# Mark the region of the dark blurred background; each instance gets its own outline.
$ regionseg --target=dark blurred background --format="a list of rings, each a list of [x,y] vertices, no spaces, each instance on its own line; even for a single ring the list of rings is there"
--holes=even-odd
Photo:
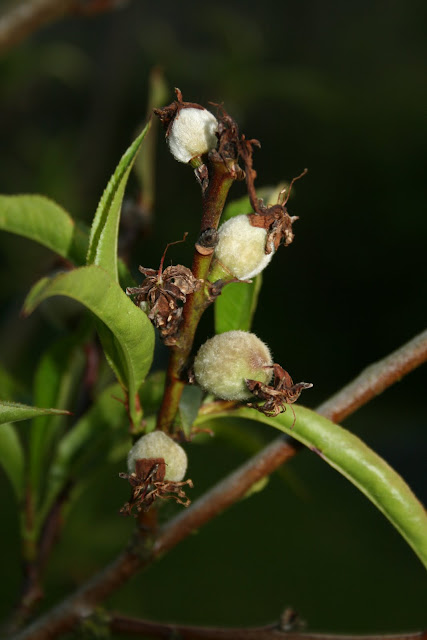
[[[302,401],[313,408],[363,369],[425,328],[426,270],[425,162],[427,98],[425,40],[427,3],[407,0],[264,2],[148,2],[132,0],[118,10],[91,17],[72,16],[48,25],[0,57],[0,188],[3,193],[44,193],[88,224],[115,165],[146,117],[148,80],[154,66],[163,71],[171,102],[176,85],[190,102],[222,102],[247,136],[260,139],[263,148],[254,155],[258,186],[273,185],[309,169],[308,175],[296,185],[288,210],[299,217],[294,244],[280,251],[267,271],[253,328],[295,378],[315,383]],[[238,504],[114,596],[113,606],[140,616],[205,624],[256,624],[276,619],[286,603],[294,606],[311,629],[356,632],[408,630],[427,626],[425,572],[412,551],[364,497],[313,454],[305,452],[289,463],[284,477],[275,475],[264,491]],[[74,507],[48,576],[49,602],[53,602],[109,559],[125,542],[133,524],[115,516],[126,491],[117,482],[118,467],[101,469]],[[2,233],[0,237],[0,361],[28,388],[41,351],[64,330],[39,313],[27,320],[17,318],[24,296],[30,285],[53,267],[52,254],[30,242]],[[418,370],[344,423],[400,471],[421,499],[426,501],[425,370]],[[189,242],[170,251],[169,259],[189,265],[200,218],[200,192],[189,168],[172,160],[159,130],[156,166],[156,198],[151,225],[134,249],[131,266],[157,267],[165,245],[189,231]],[[220,438],[211,444],[190,449],[190,474],[199,493],[248,456]],[[5,613],[18,584],[18,542],[13,514],[4,536],[4,567],[15,576],[0,600]],[[13,513],[13,501],[5,480],[0,491],[6,515]],[[198,341],[212,331],[212,318],[207,318]],[[230,197],[242,196],[244,185],[234,185]],[[135,179],[129,185],[129,198],[137,193]],[[266,439],[274,435],[260,430],[256,435]]]

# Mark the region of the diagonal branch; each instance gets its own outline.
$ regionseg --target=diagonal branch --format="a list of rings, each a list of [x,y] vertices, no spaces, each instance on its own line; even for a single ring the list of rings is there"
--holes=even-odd
[[[7,13],[0,18],[0,52],[3,52],[22,41],[33,32],[42,26],[61,17],[66,14],[75,2],[75,0],[30,0],[32,1],[21,2]]]
[[[177,637],[181,640],[427,640],[427,632],[413,632],[390,635],[353,635],[310,633],[301,632],[296,630],[283,630],[278,623],[259,627],[237,628],[209,627],[191,626],[187,625],[158,623],[134,618],[114,615],[110,617],[109,628],[113,631],[130,635],[148,635],[168,640]]]
[[[316,411],[334,422],[341,422],[361,406],[365,404],[417,367],[427,361],[427,330],[425,330],[398,349],[383,359],[367,367],[349,384],[318,407]]]
[[[109,565],[76,592],[15,637],[15,640],[48,640],[70,630],[84,617],[90,616],[101,602],[139,570],[149,565],[156,559],[245,495],[252,485],[263,477],[270,474],[299,451],[299,445],[284,435],[275,440],[203,495],[186,510],[181,512],[161,529],[154,543],[152,539],[137,535],[132,544]],[[337,422],[355,411],[382,390],[399,380],[406,374],[427,360],[427,332],[423,332],[398,350],[370,367],[332,399],[318,408],[319,413]]]
[[[116,0],[93,0],[89,2],[87,7],[81,6],[77,0],[21,0],[17,6],[0,16],[0,53],[6,51],[23,40],[41,27],[70,13],[74,12],[78,14],[89,15],[114,8],[121,3]]]

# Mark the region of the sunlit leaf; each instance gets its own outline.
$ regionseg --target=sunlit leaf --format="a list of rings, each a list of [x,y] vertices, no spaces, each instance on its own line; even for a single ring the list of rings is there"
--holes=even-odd
[[[254,313],[255,312],[259,293],[262,283],[262,273],[252,279],[252,283],[239,282],[226,285],[223,289],[221,295],[216,298],[214,307],[215,327],[215,332],[218,334],[233,330],[240,330],[249,331],[251,327]]]
[[[427,516],[424,508],[402,478],[378,455],[356,436],[322,416],[301,406],[295,406],[296,422],[292,430],[293,416],[291,409],[273,418],[251,409],[245,407],[209,416],[200,416],[195,423],[201,425],[211,420],[224,420],[238,417],[260,422],[278,429],[300,441],[345,477],[370,499],[375,506],[385,515],[401,534],[427,568]]]
[[[48,248],[77,265],[84,265],[89,239],[89,230],[81,223],[77,224],[65,210],[53,201],[43,196],[37,195],[23,195],[7,196],[1,195],[0,200],[0,229],[28,238]]]
[[[25,237],[42,245],[78,266],[82,266],[86,263],[86,259],[89,243],[89,228],[82,222],[76,221],[59,205],[53,201],[41,195],[22,195],[8,196],[0,195],[0,230],[16,234]],[[118,260],[118,269],[121,283],[125,286],[131,285],[133,280],[123,262]]]
[[[8,401],[0,401],[0,426],[6,423],[20,421],[29,419],[43,415],[58,415],[69,414],[69,412],[63,410],[48,408],[41,408]]]
[[[100,266],[107,271],[114,280],[118,281],[117,245],[121,208],[127,181],[137,154],[144,138],[149,128],[149,122],[141,133],[127,150],[121,159],[104,192],[99,203],[91,228],[89,246],[87,257],[87,264]]]
[[[115,342],[117,357],[119,361],[118,366],[123,373],[122,382],[129,391],[130,410],[136,420],[140,412],[135,405],[137,391],[145,378],[151,365],[154,346],[154,330],[146,315],[136,307],[106,271],[96,266],[80,268],[55,277],[42,279],[32,288],[25,302],[24,312],[29,314],[44,300],[52,296],[59,295],[70,297],[82,303],[102,321],[111,332]]]

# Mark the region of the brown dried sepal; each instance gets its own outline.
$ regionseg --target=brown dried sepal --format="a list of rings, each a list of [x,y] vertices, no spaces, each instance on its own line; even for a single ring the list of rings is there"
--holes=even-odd
[[[139,271],[145,275],[145,279],[140,287],[130,287],[126,289],[127,295],[136,295],[135,301],[139,306],[141,302],[146,302],[149,309],[148,317],[158,329],[165,344],[169,346],[176,344],[178,331],[182,316],[183,306],[186,301],[187,296],[200,288],[202,281],[195,278],[191,270],[182,265],[169,266],[163,272],[162,269],[166,250],[165,250],[158,270],[150,269],[139,266]],[[168,243],[166,249],[170,246]]]
[[[169,135],[171,126],[174,119],[181,109],[186,108],[193,108],[203,110],[205,108],[199,104],[183,101],[182,94],[179,88],[175,88],[177,99],[169,105],[162,108],[157,108],[153,109],[154,114],[158,117],[163,125],[166,129],[166,137]]]
[[[284,200],[275,205],[269,206],[264,205],[263,201],[257,197],[254,183],[257,174],[253,167],[253,147],[260,147],[259,140],[246,140],[243,135],[238,143],[238,152],[244,163],[247,186],[250,202],[254,212],[248,216],[250,222],[253,226],[265,229],[267,233],[265,248],[265,253],[270,254],[273,249],[277,250],[280,245],[288,246],[293,241],[294,237],[292,229],[292,224],[299,218],[296,216],[290,216],[287,211],[286,205],[294,182],[306,174],[307,168],[298,176],[292,180]]]
[[[246,379],[246,384],[249,390],[257,397],[258,401],[265,401],[263,405],[252,403],[247,403],[248,407],[254,408],[268,416],[274,417],[281,413],[286,411],[287,405],[292,405],[299,397],[302,391],[312,387],[312,383],[308,383],[302,382],[294,384],[292,379],[287,371],[277,364],[272,365],[274,377],[272,385],[267,385],[255,380]],[[295,413],[293,410],[294,419],[291,429],[295,423]]]
[[[217,108],[218,130],[217,134],[219,141],[217,151],[211,152],[212,154],[216,154],[228,167],[233,174],[233,178],[238,180],[244,178],[244,173],[237,163],[239,153],[238,149],[239,141],[239,135],[238,126],[236,122],[226,111],[222,104],[210,103]]]
[[[289,216],[285,206],[278,204],[270,207],[266,207],[262,204],[257,205],[262,213],[264,209],[264,213],[249,214],[248,218],[252,226],[262,228],[267,231],[265,250],[265,254],[270,254],[273,249],[276,251],[281,244],[287,246],[294,240],[294,234],[292,229],[292,225],[298,218],[298,216]]]
[[[251,283],[253,280],[242,280],[232,277],[228,279],[220,279],[208,284],[208,299],[209,303],[214,302],[219,295],[221,295],[223,288],[227,285],[233,283]]]
[[[179,504],[188,507],[191,501],[186,495],[182,487],[188,485],[191,489],[194,485],[190,479],[182,482],[172,482],[164,480],[166,469],[166,465],[163,458],[145,458],[136,461],[136,468],[135,472],[130,474],[120,472],[119,477],[128,480],[132,488],[131,499],[119,511],[124,515],[132,515],[136,518],[139,512],[148,510],[149,508],[157,498],[166,499],[174,499]],[[135,507],[136,513],[131,513]]]

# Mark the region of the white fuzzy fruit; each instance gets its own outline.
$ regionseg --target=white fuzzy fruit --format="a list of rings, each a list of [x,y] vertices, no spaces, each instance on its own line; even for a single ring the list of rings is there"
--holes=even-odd
[[[178,161],[187,163],[194,158],[203,155],[216,147],[218,141],[216,135],[218,127],[218,122],[214,115],[207,110],[189,107],[187,108],[181,108],[177,113],[170,128],[167,140],[172,154]]]
[[[166,465],[165,480],[173,482],[180,482],[184,478],[187,467],[187,456],[183,448],[174,441],[163,432],[155,430],[139,438],[129,452],[127,460],[129,473],[135,473],[135,464],[137,460],[147,458],[163,458]]]
[[[266,230],[262,228],[252,226],[247,215],[238,215],[225,222],[219,229],[219,240],[215,250],[215,256],[228,271],[237,278],[241,280],[249,279],[259,274],[269,264],[274,252],[274,246],[269,254],[265,254],[265,249],[267,234]]]
[[[271,354],[268,348],[257,336],[252,333],[236,330],[217,335],[207,341],[200,347],[194,362],[194,369],[195,377],[199,385],[207,391],[222,399],[229,400],[246,400],[252,396],[245,383],[246,379],[257,380],[265,384],[269,382],[272,376],[271,366],[273,362]]]

